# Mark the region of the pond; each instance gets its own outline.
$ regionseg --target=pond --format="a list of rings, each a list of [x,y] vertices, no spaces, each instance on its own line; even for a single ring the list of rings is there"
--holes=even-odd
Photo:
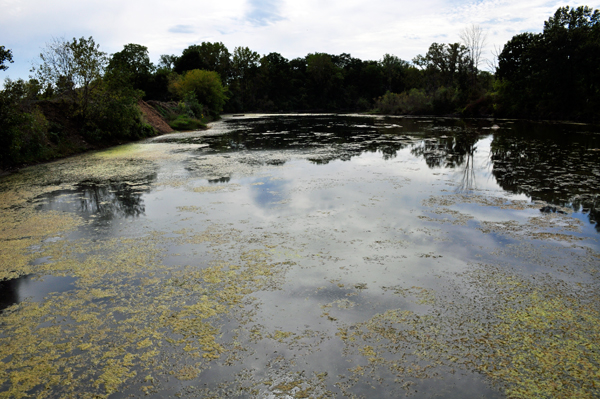
[[[231,116],[213,124],[209,130],[173,134],[29,168],[0,179],[0,398],[109,397],[295,398],[322,397],[385,398],[408,396],[415,398],[596,397],[600,383],[600,209],[600,128],[587,125],[441,118],[437,119],[322,114]]]

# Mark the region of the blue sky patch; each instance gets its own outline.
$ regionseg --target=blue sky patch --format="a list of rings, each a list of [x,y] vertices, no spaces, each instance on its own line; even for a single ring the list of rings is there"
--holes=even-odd
[[[191,25],[176,25],[172,27],[167,30],[171,33],[183,33],[187,34],[194,33],[194,27]]]
[[[257,26],[265,26],[284,19],[279,13],[279,6],[277,0],[249,0],[250,10],[245,14],[245,19]]]

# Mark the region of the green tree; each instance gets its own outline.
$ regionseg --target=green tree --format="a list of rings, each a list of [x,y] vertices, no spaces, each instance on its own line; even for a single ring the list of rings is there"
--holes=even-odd
[[[289,61],[279,53],[271,53],[260,58],[260,63],[257,87],[256,89],[258,100],[257,108],[265,111],[284,110],[288,110],[292,107],[291,103],[293,96],[291,69]]]
[[[188,71],[183,75],[172,81],[170,87],[172,91],[176,93],[179,98],[184,99],[192,92],[196,98],[210,113],[212,117],[218,117],[222,110],[227,98],[225,89],[221,83],[221,80],[217,72],[209,71],[195,69]]]
[[[8,66],[4,64],[6,63],[13,63],[12,52],[10,49],[5,49],[5,46],[0,46],[0,70],[4,70],[8,69]]]
[[[30,162],[43,157],[46,150],[46,135],[48,128],[48,122],[42,113],[35,104],[40,84],[34,81],[26,82],[20,79],[16,81],[5,79],[4,88],[0,93],[0,166],[4,167],[11,166],[21,163]]]
[[[41,62],[31,68],[35,78],[44,86],[52,87],[57,93],[70,97],[76,103],[76,114],[86,122],[91,98],[102,82],[102,76],[108,61],[106,54],[99,50],[99,46],[92,37],[86,38],[82,37],[68,42],[63,39],[55,39],[47,44],[40,54]]]
[[[212,43],[208,42],[204,42],[200,45],[192,45],[185,49],[180,57],[174,61],[174,71],[180,74],[190,70],[197,69],[209,71],[214,71],[218,73],[224,85],[228,83],[231,73],[231,54],[223,43],[219,42]]]
[[[159,61],[158,68],[160,69],[164,69],[170,71],[174,69],[175,62],[177,61],[178,57],[174,55],[172,55],[164,54],[160,56]]]
[[[498,111],[507,116],[522,117],[598,120],[598,108],[600,104],[600,29],[600,12],[587,7],[569,8],[568,6],[559,8],[554,15],[545,22],[543,32],[539,34],[526,33],[515,35],[504,47],[498,58],[498,67],[497,71]]]
[[[254,89],[256,83],[255,80],[258,73],[260,56],[258,53],[251,50],[247,47],[235,47],[232,62],[232,79],[230,87],[232,94],[232,99],[237,99],[237,108],[242,111],[252,108],[255,102]]]
[[[129,83],[133,88],[144,91],[147,89],[151,76],[155,69],[154,65],[150,61],[147,47],[137,44],[127,44],[122,51],[113,54],[108,64],[107,73],[117,75],[121,75],[121,79],[125,82]]]
[[[324,53],[309,54],[306,58],[307,65],[306,70],[306,75],[308,79],[308,85],[311,90],[312,98],[312,104],[320,108],[325,108],[336,107],[333,102],[336,88],[337,90],[343,81],[342,69],[333,62],[331,55]]]
[[[473,63],[469,56],[469,49],[460,43],[446,44],[433,43],[425,56],[419,55],[413,59],[413,63],[422,68],[424,77],[426,91],[432,96],[432,108],[434,113],[444,113],[455,112],[464,107],[470,96],[473,81],[468,78],[473,75]]]
[[[442,86],[449,87],[458,87],[464,85],[472,64],[469,54],[469,49],[459,43],[445,44],[432,43],[428,51],[425,56],[419,55],[413,59],[413,63],[425,70],[430,89],[434,89]]]
[[[407,85],[405,81],[406,71],[410,66],[408,62],[403,60],[396,56],[388,54],[385,54],[379,64],[382,70],[385,86],[385,90],[392,92],[399,93],[405,90]]]

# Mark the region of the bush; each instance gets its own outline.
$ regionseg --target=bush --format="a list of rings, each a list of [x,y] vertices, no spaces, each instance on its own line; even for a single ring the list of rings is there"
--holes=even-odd
[[[116,90],[112,85],[104,83],[102,87],[96,90],[92,99],[83,131],[85,138],[93,142],[110,141],[133,140],[155,135],[154,129],[149,125],[144,122],[141,112],[137,104],[143,93],[140,91],[124,88],[120,91]]]
[[[432,105],[432,110],[434,114],[442,114],[455,113],[459,105],[459,91],[452,87],[448,88],[442,86],[437,89],[433,94],[431,103]]]
[[[377,99],[375,103],[375,112],[386,114],[407,115],[413,115],[426,114],[431,112],[431,99],[423,90],[417,89],[413,89],[408,92],[404,92],[399,94],[388,92],[383,96]]]
[[[190,92],[185,94],[183,100],[179,102],[178,107],[179,113],[187,115],[191,118],[199,119],[200,120],[204,119],[204,105],[200,104],[194,94]]]
[[[168,124],[175,130],[181,131],[186,130],[192,130],[203,129],[207,126],[201,121],[197,119],[189,117],[188,115],[180,115],[173,121]]]
[[[183,76],[177,76],[171,82],[169,88],[173,92],[181,99],[185,100],[186,98],[195,97],[198,102],[204,106],[212,118],[217,118],[222,111],[227,98],[225,91],[218,73],[210,71],[195,69],[186,72]]]
[[[0,92],[0,166],[9,167],[46,157],[48,139],[46,137],[49,124],[40,109],[33,105],[31,85],[21,80],[13,81],[6,79],[5,84],[5,89]]]

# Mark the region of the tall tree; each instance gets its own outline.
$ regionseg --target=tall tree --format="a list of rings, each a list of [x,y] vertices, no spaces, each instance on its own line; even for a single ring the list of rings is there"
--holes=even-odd
[[[45,47],[40,54],[41,62],[33,66],[31,70],[40,83],[44,86],[48,85],[59,92],[69,96],[75,100],[77,107],[77,113],[85,121],[93,92],[101,85],[103,73],[108,61],[106,54],[99,50],[99,46],[92,37],[86,38],[82,37],[78,39],[74,38],[71,42],[56,38]]]
[[[292,107],[291,102],[295,95],[293,89],[290,62],[279,53],[271,53],[260,58],[259,81],[259,85],[257,88],[259,100],[258,108],[269,111],[278,110],[287,110]]]
[[[466,77],[470,70],[472,63],[469,57],[469,50],[463,45],[459,43],[445,44],[432,43],[428,51],[425,56],[419,55],[413,59],[413,63],[424,70],[428,76],[429,89],[434,89],[441,86],[450,87],[455,87],[464,86]]]
[[[471,68],[473,72],[477,71],[483,59],[482,58],[483,49],[486,45],[487,35],[480,26],[472,24],[472,25],[465,28],[461,31],[460,36],[461,42],[467,49],[469,58],[471,62]]]
[[[600,103],[600,12],[587,7],[569,8],[568,6],[559,8],[554,15],[545,22],[543,32],[539,34],[524,33],[514,36],[504,47],[499,57],[497,74],[501,108],[507,116],[570,119],[598,120],[598,110]]]
[[[333,103],[335,89],[343,82],[343,77],[341,68],[334,64],[331,55],[324,53],[309,54],[306,58],[307,65],[306,70],[308,81],[312,96],[312,104],[320,108],[336,107]]]
[[[385,54],[379,64],[381,66],[385,84],[385,90],[391,92],[400,93],[406,89],[404,80],[405,72],[411,65],[407,62],[394,55]]]
[[[148,47],[137,44],[127,44],[122,51],[113,54],[108,64],[107,71],[112,72],[116,74],[120,74],[136,89],[144,90],[147,85],[152,73],[155,69],[149,58]]]
[[[204,42],[200,45],[192,45],[185,49],[180,57],[174,61],[174,71],[180,74],[188,70],[198,69],[217,72],[220,76],[223,84],[228,84],[231,74],[231,54],[223,43],[219,42],[212,43],[208,42]]]
[[[161,69],[165,69],[169,71],[172,71],[174,67],[176,60],[177,62],[178,57],[174,55],[173,55],[164,54],[160,56],[159,61],[158,68]]]
[[[4,64],[6,63],[13,63],[12,52],[10,49],[5,49],[5,46],[0,46],[0,70],[4,70],[8,69],[8,66]]]
[[[125,45],[122,50],[112,55],[106,69],[106,74],[115,84],[127,86],[135,90],[141,90],[146,94],[152,90],[152,74],[155,69],[148,54],[148,48],[139,44],[130,44]]]
[[[246,111],[254,106],[254,91],[255,79],[258,72],[259,66],[260,55],[246,47],[235,47],[231,66],[232,80],[230,87],[234,97],[238,99],[240,111]]]

